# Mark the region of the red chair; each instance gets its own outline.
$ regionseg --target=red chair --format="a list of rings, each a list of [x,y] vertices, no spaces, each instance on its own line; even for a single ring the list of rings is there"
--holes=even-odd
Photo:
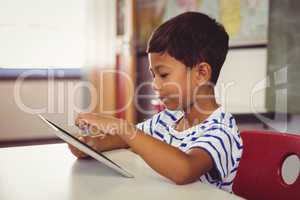
[[[300,136],[290,134],[266,131],[244,131],[240,133],[243,140],[244,148],[235,180],[233,186],[233,192],[242,197],[251,200],[282,200],[280,199],[289,200],[300,200],[300,178],[298,176],[296,181],[291,185],[286,184],[283,180],[281,173],[282,164],[287,157],[292,154],[296,154],[300,158]]]

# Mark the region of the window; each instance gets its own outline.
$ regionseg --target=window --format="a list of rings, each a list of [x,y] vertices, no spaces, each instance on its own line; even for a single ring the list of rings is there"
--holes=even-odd
[[[84,66],[87,61],[88,35],[87,0],[50,0],[52,1],[30,0],[23,1],[17,0],[0,0],[0,56],[0,76],[4,76],[8,75],[13,76],[15,72],[19,73],[27,69],[66,69],[66,72],[76,73],[76,68],[79,73],[80,68]]]

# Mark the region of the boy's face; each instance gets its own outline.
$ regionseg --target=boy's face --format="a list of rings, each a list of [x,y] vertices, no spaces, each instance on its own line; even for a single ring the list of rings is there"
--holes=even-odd
[[[198,87],[201,83],[205,81],[205,77],[201,77],[195,67],[191,68],[186,67],[183,63],[179,61],[172,57],[167,53],[162,54],[158,53],[148,53],[149,62],[150,66],[149,67],[151,73],[153,77],[153,82],[152,82],[154,90],[156,91],[160,99],[167,108],[171,110],[181,109],[185,110],[195,102]]]

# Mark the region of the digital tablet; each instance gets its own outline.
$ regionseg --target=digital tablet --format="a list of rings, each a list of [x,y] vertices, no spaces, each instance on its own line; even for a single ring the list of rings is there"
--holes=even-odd
[[[41,119],[48,125],[55,130],[55,134],[60,138],[70,144],[74,146],[83,152],[90,156],[99,161],[110,168],[114,170],[120,174],[128,178],[133,178],[134,176],[119,165],[100,152],[98,152],[94,149],[74,136],[58,126],[41,115],[38,115],[40,119]]]

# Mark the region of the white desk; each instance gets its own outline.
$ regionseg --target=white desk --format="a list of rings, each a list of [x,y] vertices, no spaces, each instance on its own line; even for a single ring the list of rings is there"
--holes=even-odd
[[[47,145],[7,148],[0,148],[0,200],[40,199],[47,200],[91,200],[128,199],[132,200],[139,199],[147,200],[166,199],[178,200],[189,199],[228,199],[232,200],[241,198],[210,186],[199,182],[191,184],[180,186],[173,183],[158,174],[148,166],[145,163],[139,156],[127,150],[121,150],[106,152],[107,155],[129,171],[134,174],[135,178],[126,178],[122,177],[99,162],[93,159],[81,160],[77,160],[69,151],[66,144],[56,144],[52,145]]]

